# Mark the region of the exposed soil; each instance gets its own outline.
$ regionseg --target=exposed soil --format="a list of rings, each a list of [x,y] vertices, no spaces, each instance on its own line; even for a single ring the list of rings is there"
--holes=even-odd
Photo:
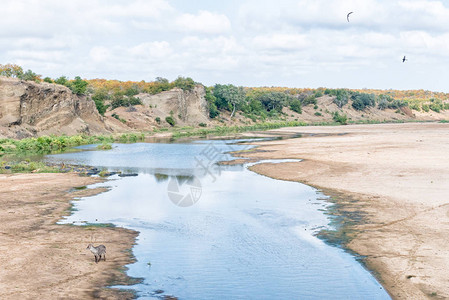
[[[90,177],[81,177],[74,174],[15,174],[13,175],[0,175],[0,299],[92,299],[96,298],[111,299],[130,299],[133,295],[129,292],[104,288],[111,284],[127,284],[130,280],[123,271],[125,265],[132,262],[130,250],[138,233],[126,229],[102,227],[61,225],[56,224],[62,216],[70,213],[70,200],[76,197],[91,195],[103,191],[87,189],[72,189],[101,181]],[[95,264],[93,255],[85,248],[92,241],[94,245],[103,244],[107,247],[106,260]]]
[[[262,164],[253,166],[251,170],[275,178],[303,182],[321,189],[326,193],[337,196],[336,201],[345,205],[350,204],[352,210],[360,213],[364,217],[349,224],[351,235],[346,246],[357,253],[366,257],[365,263],[375,273],[394,299],[449,299],[449,281],[447,273],[449,269],[449,162],[447,156],[449,152],[449,124],[439,123],[410,123],[406,124],[391,124],[286,128],[273,131],[304,134],[302,138],[257,143],[263,145],[259,149],[267,152],[246,153],[242,156],[263,159],[298,158],[304,161],[280,164]]]

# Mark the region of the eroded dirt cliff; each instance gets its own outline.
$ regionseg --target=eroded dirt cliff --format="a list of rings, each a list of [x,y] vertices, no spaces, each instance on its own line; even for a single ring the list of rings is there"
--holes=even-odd
[[[0,137],[22,138],[47,134],[75,134],[79,133],[94,134],[108,133],[113,129],[105,125],[103,118],[98,112],[93,101],[85,96],[79,96],[72,93],[70,89],[60,85],[44,83],[37,83],[30,81],[24,81],[12,78],[0,77]]]

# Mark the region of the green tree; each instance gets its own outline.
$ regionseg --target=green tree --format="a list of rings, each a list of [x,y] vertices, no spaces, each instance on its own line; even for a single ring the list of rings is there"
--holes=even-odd
[[[46,77],[42,80],[45,82],[49,83],[53,83],[53,81],[50,77]]]
[[[335,97],[333,101],[339,108],[341,108],[348,103],[349,99],[349,92],[343,89],[338,89],[336,90],[331,90],[329,91],[329,95],[334,95]]]
[[[300,114],[302,113],[302,108],[301,101],[298,99],[293,100],[290,104],[290,106],[291,110],[292,110]]]
[[[23,80],[30,81],[40,82],[40,78],[41,76],[35,73],[31,70],[27,70],[27,71],[17,77]]]
[[[192,91],[195,86],[195,83],[192,78],[188,77],[185,78],[181,76],[179,76],[173,83],[174,86],[180,88],[185,91]]]
[[[257,97],[257,101],[258,100],[263,104],[267,111],[274,111],[281,112],[283,107],[294,99],[292,96],[287,94],[283,92],[268,92],[262,94]]]
[[[363,110],[367,107],[370,107],[375,106],[375,101],[376,97],[374,94],[358,93],[354,93],[351,98],[352,98],[352,105],[354,109],[359,110]]]
[[[108,95],[106,91],[104,90],[96,90],[94,94],[92,95],[92,99],[95,103],[97,109],[100,114],[104,116],[105,111],[106,113],[107,107],[104,103],[107,98],[108,100]]]
[[[230,111],[232,110],[230,118],[232,118],[238,106],[242,105],[245,99],[245,93],[242,87],[237,87],[231,84],[225,85],[216,84],[214,87],[214,93],[213,93],[217,100],[216,102],[218,108],[222,107]]]
[[[74,80],[72,82],[70,86],[70,88],[74,94],[81,95],[85,94],[87,89],[88,83],[87,81],[83,80],[78,76],[76,76]]]
[[[126,94],[129,98],[130,97],[134,96],[140,93],[141,91],[141,90],[138,85],[134,84],[132,86],[125,90],[125,96]]]
[[[215,103],[216,102],[216,98],[213,93],[211,88],[210,87],[206,87],[205,90],[205,98],[208,105],[209,112],[209,116],[210,118],[214,118],[218,116],[220,113]]]
[[[70,85],[67,77],[65,76],[61,76],[54,81],[57,85],[58,84],[66,86]]]

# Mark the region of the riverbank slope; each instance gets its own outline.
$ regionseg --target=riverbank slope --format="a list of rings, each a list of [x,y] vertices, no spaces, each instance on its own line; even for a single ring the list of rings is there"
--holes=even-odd
[[[353,232],[347,247],[359,254],[365,256],[368,267],[379,276],[381,282],[394,299],[449,299],[449,286],[447,276],[449,268],[449,244],[447,240],[449,233],[449,161],[446,156],[449,151],[449,124],[439,123],[407,123],[405,124],[391,124],[282,128],[273,132],[302,133],[302,138],[290,139],[258,143],[261,147],[251,154],[245,152],[244,157],[271,159],[292,158],[304,159],[300,162],[279,164],[261,164],[253,166],[252,170],[264,175],[284,180],[300,181],[324,190],[325,193],[338,194],[339,201],[366,215],[362,222],[356,222],[348,232]]]
[[[90,177],[83,177],[73,174],[22,174],[0,175],[0,266],[0,299],[32,299],[36,298],[51,299],[92,299],[96,298],[119,299],[126,299],[132,296],[129,292],[106,289],[109,284],[126,284],[129,279],[122,271],[125,265],[132,262],[129,250],[133,245],[137,233],[122,228],[86,227],[55,224],[63,215],[68,214],[71,206],[70,201],[75,197],[87,196],[103,191],[87,189],[82,190],[72,189],[97,182],[101,180]],[[107,248],[107,260],[95,264],[93,255],[85,248],[92,241],[96,244],[104,244]]]

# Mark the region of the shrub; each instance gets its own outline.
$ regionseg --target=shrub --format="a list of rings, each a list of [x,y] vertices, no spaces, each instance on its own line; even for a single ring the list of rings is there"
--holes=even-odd
[[[49,83],[53,83],[53,81],[50,77],[46,77],[42,80],[45,82]]]
[[[302,113],[302,105],[300,100],[298,99],[293,100],[290,104],[290,106],[291,110],[296,112],[300,114]]]
[[[323,115],[319,112],[315,112],[314,115],[317,116],[321,116]]]
[[[112,145],[109,143],[101,143],[103,144],[99,144],[97,147],[97,149],[104,150],[108,150],[112,149]]]
[[[207,127],[207,124],[205,123],[199,123],[199,126],[202,127]]]
[[[141,105],[142,103],[140,99],[136,97],[131,96],[131,97],[124,96],[121,92],[114,94],[113,98],[111,102],[111,108],[114,109],[118,107],[126,107],[134,105]]]
[[[329,91],[329,95],[335,95],[335,97],[333,100],[334,103],[340,108],[341,108],[348,103],[349,97],[349,95],[347,91],[342,89],[337,89],[339,90],[331,90]]]
[[[165,121],[173,127],[173,125],[174,127],[176,123],[173,117],[171,116],[167,116],[165,119]]]
[[[409,104],[405,101],[403,101],[396,99],[394,100],[393,100],[388,104],[388,108],[393,109],[398,109],[402,107],[406,106]]]
[[[105,100],[109,98],[108,97],[107,93],[103,90],[98,90],[92,95],[92,99],[95,103],[97,109],[100,114],[104,116],[105,111],[106,113],[107,107],[104,103]]]
[[[442,101],[437,99],[431,99],[431,104],[429,106],[430,109],[438,113],[442,110],[444,109],[444,107]]]
[[[347,123],[347,116],[345,114],[341,114],[341,116],[338,111],[337,111],[333,113],[333,119],[334,121],[343,125],[346,125]]]
[[[358,94],[353,94],[353,96],[351,97],[353,101],[352,103],[352,107],[357,110],[363,110],[367,107],[374,106],[375,104],[375,96],[374,94],[356,93]]]
[[[307,105],[312,104],[316,105],[317,102],[315,94],[311,94],[313,95],[309,95],[305,97],[302,101],[302,105],[306,106]]]
[[[421,111],[421,107],[420,103],[416,102],[411,102],[413,103],[409,103],[409,107],[414,110],[419,111]]]
[[[30,70],[28,70],[24,73],[19,75],[18,78],[23,79],[21,80],[31,81],[40,82],[40,75],[37,74]]]
[[[161,121],[160,117],[156,117],[155,120],[159,125],[161,122]]]
[[[62,76],[58,78],[54,81],[54,83],[66,86],[69,86],[70,85],[68,80],[67,77],[63,76]]]
[[[209,116],[210,118],[214,118],[218,116],[219,116],[220,113],[217,107],[214,103],[210,103],[209,106]]]
[[[77,76],[76,76],[74,80],[72,82],[71,81],[70,88],[74,94],[81,95],[85,94],[87,90],[88,81],[82,80],[81,77]]]
[[[188,77],[185,78],[180,76],[174,81],[173,80],[173,85],[176,87],[178,87],[185,91],[192,91],[195,86],[195,83],[192,78]]]
[[[429,112],[430,110],[429,104],[424,104],[423,102],[422,106],[422,110],[426,112]]]

